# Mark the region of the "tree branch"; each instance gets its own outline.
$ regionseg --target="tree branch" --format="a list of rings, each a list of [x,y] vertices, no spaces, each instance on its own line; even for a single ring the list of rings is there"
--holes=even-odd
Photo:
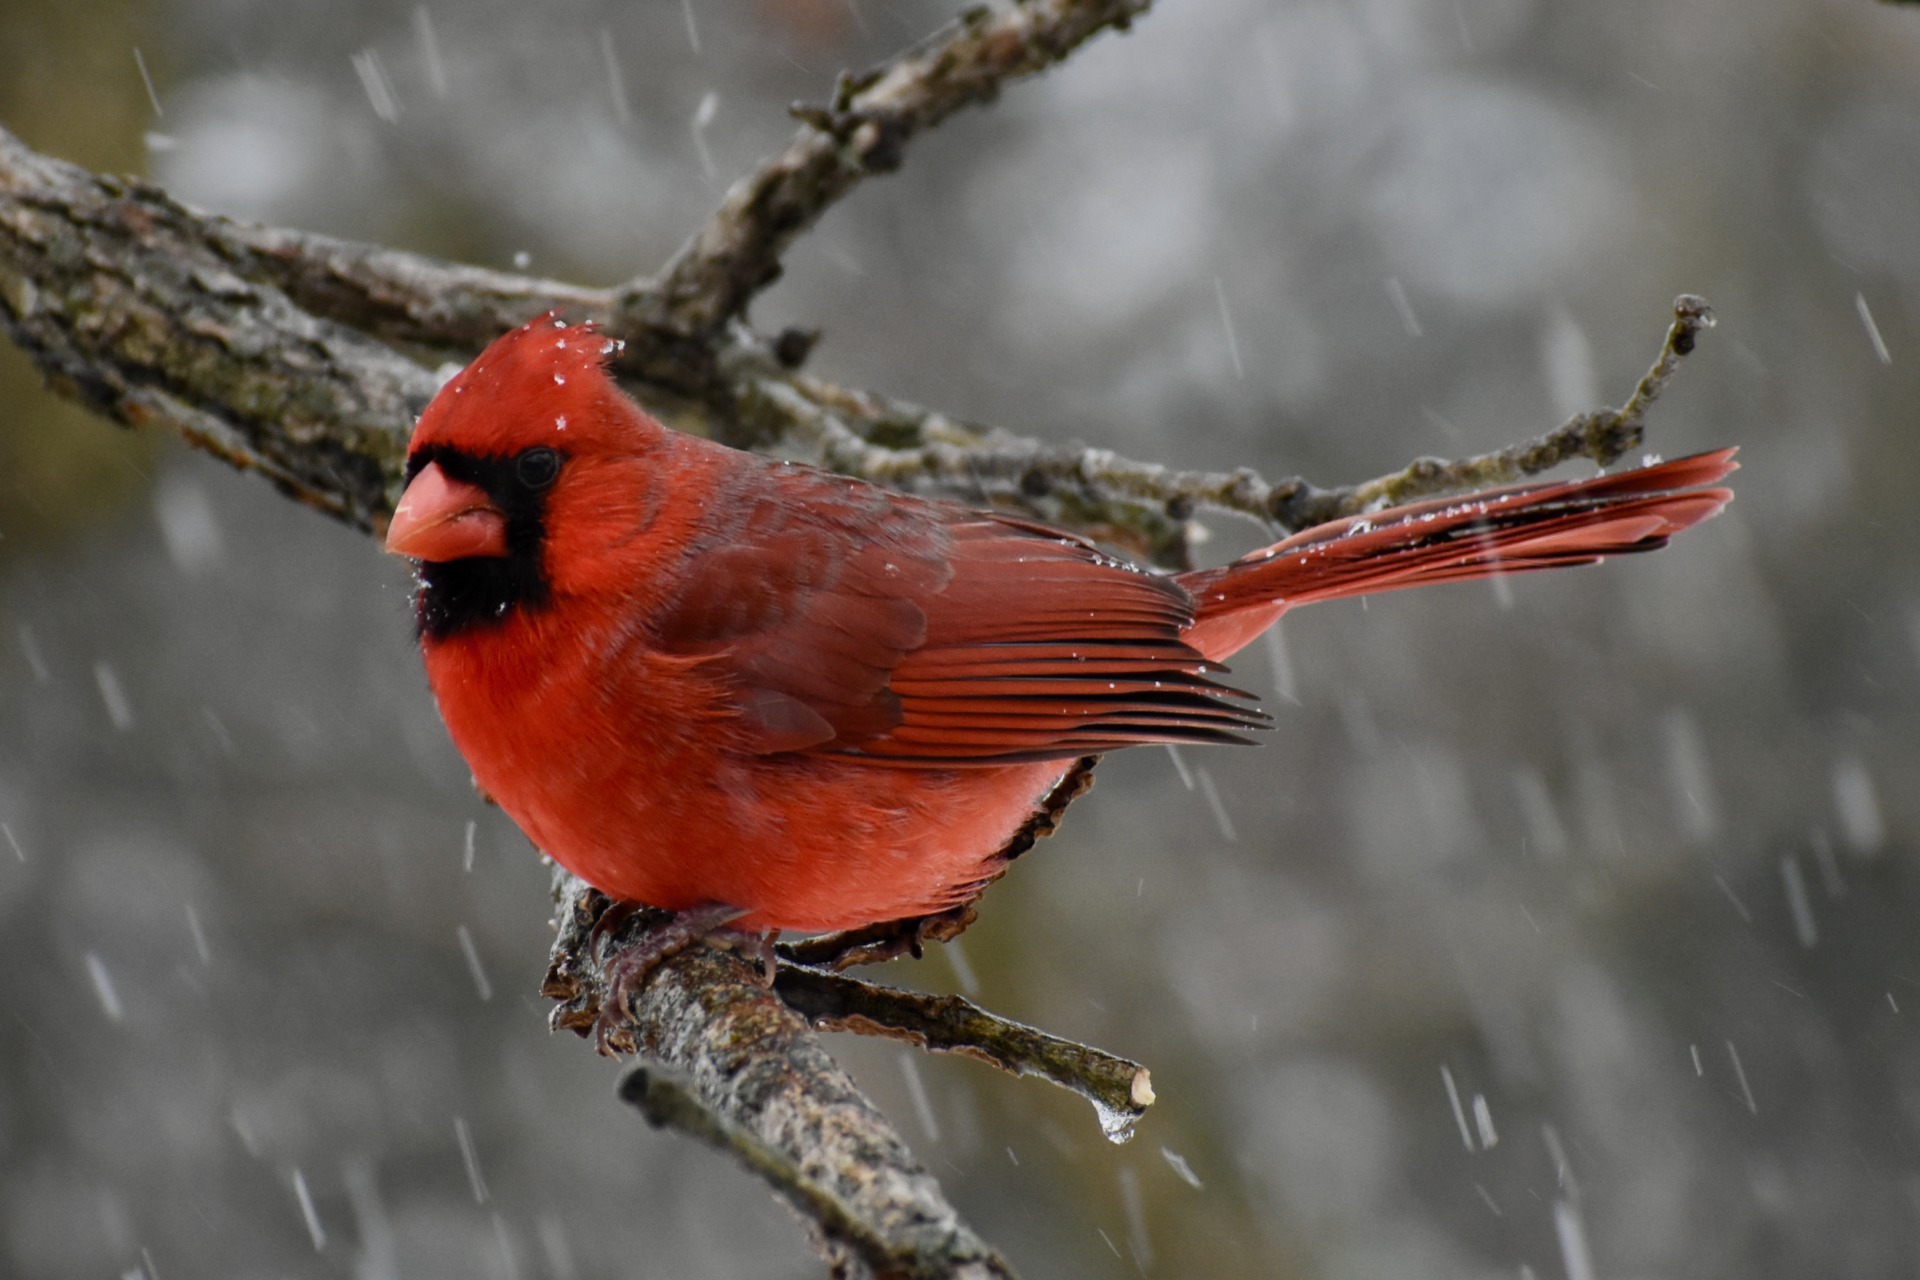
[[[842,76],[829,106],[794,108],[805,124],[783,151],[731,187],[719,210],[654,281],[636,282],[617,300],[618,313],[643,325],[660,325],[691,336],[711,334],[742,314],[751,298],[778,278],[783,252],[833,204],[865,177],[898,169],[906,143],[963,107],[994,100],[1003,82],[1037,73],[1064,59],[1082,42],[1108,27],[1124,30],[1149,7],[1151,0],[1024,0],[1008,6],[971,8],[954,24],[878,69],[859,76]]]
[[[1012,1277],[1006,1262],[964,1228],[935,1232],[932,1241],[902,1244],[882,1233],[884,1225],[866,1222],[859,1206],[849,1203],[832,1187],[808,1174],[785,1152],[761,1140],[754,1131],[730,1121],[687,1086],[657,1067],[637,1066],[621,1081],[620,1097],[657,1128],[674,1128],[728,1155],[768,1182],[813,1228],[824,1252],[854,1258],[876,1277]]]
[[[0,322],[45,372],[54,388],[125,424],[166,426],[242,469],[258,470],[294,497],[364,529],[390,508],[410,420],[423,408],[437,385],[427,371],[380,342],[300,309],[281,290],[241,271],[221,252],[206,220],[143,182],[104,177],[37,154],[0,129]]]
[[[758,981],[755,968],[736,954],[698,945],[669,958],[649,977],[617,1031],[649,1065],[628,1076],[620,1095],[656,1125],[670,1125],[732,1154],[765,1180],[809,1223],[824,1253],[848,1277],[1012,1277],[1012,1267],[961,1221],[932,1176],[912,1156],[896,1132],[821,1047],[806,1018]],[[555,873],[558,929],[543,994],[558,1000],[552,1024],[584,1032],[592,1026],[608,987],[606,963],[632,938],[638,917],[596,938],[592,928],[608,901],[570,875]]]
[[[930,1051],[956,1053],[1020,1076],[1034,1075],[1082,1096],[1095,1106],[1105,1135],[1116,1143],[1126,1141],[1155,1098],[1145,1066],[1001,1017],[957,996],[936,996],[890,988],[803,966],[781,965],[773,988],[780,997],[822,1029],[899,1039]]]
[[[760,395],[780,404],[789,438],[817,442],[831,467],[892,487],[910,490],[967,486],[992,498],[1020,494],[1030,502],[1051,495],[1080,495],[1085,505],[1110,511],[1126,503],[1183,521],[1201,507],[1230,512],[1296,531],[1331,520],[1429,497],[1520,480],[1581,457],[1609,466],[1644,441],[1646,414],[1713,317],[1704,299],[1684,294],[1674,301],[1672,322],[1655,362],[1622,406],[1577,415],[1548,433],[1497,451],[1456,461],[1422,457],[1395,473],[1353,485],[1324,489],[1298,476],[1270,484],[1249,468],[1228,473],[1179,471],[1090,448],[1048,448],[1005,432],[959,423],[943,415],[795,376],[782,385],[761,383]],[[883,434],[889,441],[914,440],[902,447],[872,443],[871,436]],[[1138,516],[1124,522],[1137,531],[1147,527]]]
[[[1355,485],[1323,490],[1298,477],[1271,487],[1261,499],[1275,521],[1293,532],[1330,520],[1444,494],[1510,483],[1582,457],[1607,467],[1644,442],[1646,413],[1670,381],[1681,358],[1692,352],[1700,332],[1716,323],[1705,299],[1684,293],[1673,303],[1673,318],[1657,359],[1622,406],[1575,416],[1558,428],[1536,438],[1493,452],[1452,462],[1434,458],[1419,458],[1400,471]]]

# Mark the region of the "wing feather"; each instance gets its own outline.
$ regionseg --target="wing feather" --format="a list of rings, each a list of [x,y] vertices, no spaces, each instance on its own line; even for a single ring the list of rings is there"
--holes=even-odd
[[[1221,671],[1179,638],[1193,616],[1193,601],[1179,584],[1109,557],[1090,543],[1027,521],[902,498],[811,469],[768,463],[783,473],[742,484],[736,502],[717,501],[687,562],[683,590],[653,620],[652,639],[668,652],[699,657],[722,684],[746,749],[767,753],[801,751],[843,754],[903,766],[983,765],[1071,758],[1144,742],[1238,742],[1266,722],[1245,695],[1210,678]]]

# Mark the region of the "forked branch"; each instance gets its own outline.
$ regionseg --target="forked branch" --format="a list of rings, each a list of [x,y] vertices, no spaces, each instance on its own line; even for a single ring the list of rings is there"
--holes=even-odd
[[[822,1048],[807,1019],[761,983],[751,962],[726,951],[698,945],[663,961],[635,998],[615,1038],[629,1042],[646,1065],[623,1083],[621,1097],[657,1126],[670,1126],[730,1154],[767,1183],[807,1222],[824,1254],[849,1276],[898,1277],[964,1276],[974,1280],[1012,1276],[1010,1265],[960,1220],[936,1181],[912,1155],[891,1125]],[[608,901],[572,877],[556,872],[557,936],[543,993],[557,1001],[553,1025],[581,1030],[592,1024],[607,989],[607,964],[645,923],[638,915],[597,937],[592,929]]]

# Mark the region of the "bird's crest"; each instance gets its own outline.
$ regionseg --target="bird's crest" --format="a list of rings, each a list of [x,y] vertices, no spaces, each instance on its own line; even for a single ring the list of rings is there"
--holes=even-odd
[[[413,452],[432,445],[452,445],[475,455],[506,457],[538,444],[569,452],[584,448],[643,449],[645,432],[661,428],[635,412],[632,402],[620,393],[604,366],[623,344],[602,334],[595,323],[569,323],[551,310],[497,340],[446,385],[419,418],[410,447]]]

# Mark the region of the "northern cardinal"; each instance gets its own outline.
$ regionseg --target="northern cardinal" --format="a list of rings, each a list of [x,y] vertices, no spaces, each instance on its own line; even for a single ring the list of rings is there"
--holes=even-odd
[[[1076,536],[1013,515],[909,496],[797,464],[757,456],[664,428],[617,388],[602,366],[615,345],[592,329],[547,315],[499,339],[442,389],[418,420],[385,548],[420,561],[417,621],[427,674],[448,729],[481,786],[543,851],[606,894],[750,931],[843,929],[940,912],[970,901],[1003,865],[1005,853],[1102,751],[1146,743],[1237,743],[1267,722],[1249,697],[1217,681],[1221,663],[1299,603],[1566,565],[1655,548],[1725,506],[1732,448],[1580,481],[1509,487],[1322,524],[1221,567],[1163,576],[1123,562]]]

